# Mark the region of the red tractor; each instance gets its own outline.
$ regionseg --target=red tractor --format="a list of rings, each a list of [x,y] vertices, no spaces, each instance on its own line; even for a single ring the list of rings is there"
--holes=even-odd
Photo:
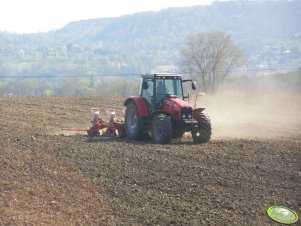
[[[210,140],[212,131],[210,120],[203,112],[204,108],[199,108],[193,109],[192,105],[184,101],[183,88],[183,83],[187,82],[191,82],[193,91],[196,89],[194,80],[183,80],[181,75],[161,74],[146,74],[142,76],[142,84],[139,96],[132,96],[127,99],[124,104],[126,107],[125,118],[125,122],[124,126],[127,137],[131,139],[142,139],[146,138],[150,135],[155,143],[163,144],[170,143],[172,138],[181,138],[185,132],[191,132],[194,142],[199,143],[207,142]]]

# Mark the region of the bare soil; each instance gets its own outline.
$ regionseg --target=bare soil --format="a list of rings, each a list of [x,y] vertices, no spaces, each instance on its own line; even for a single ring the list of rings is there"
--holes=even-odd
[[[204,106],[213,123],[213,138],[209,143],[194,145],[191,138],[176,140],[167,145],[153,144],[151,140],[143,141],[102,138],[89,141],[85,135],[62,132],[60,128],[77,127],[86,128],[90,126],[90,107],[117,108],[117,117],[122,115],[124,97],[0,97],[0,225],[190,225],[278,225],[266,216],[266,209],[272,205],[283,205],[291,208],[301,215],[301,113],[301,95],[247,96],[230,95],[204,96],[198,100],[198,107]]]

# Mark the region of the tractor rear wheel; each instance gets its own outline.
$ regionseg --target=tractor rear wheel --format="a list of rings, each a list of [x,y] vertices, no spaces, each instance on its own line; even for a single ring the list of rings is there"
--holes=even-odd
[[[207,116],[203,113],[199,111],[194,111],[193,114],[194,119],[198,121],[197,127],[195,127],[192,131],[193,142],[198,143],[204,143],[208,142],[211,138],[212,130],[211,123],[209,117]]]
[[[140,119],[139,113],[134,102],[130,102],[126,107],[125,118],[125,131],[128,138],[133,139],[139,139],[143,138],[143,127],[141,121],[141,117]]]
[[[164,144],[169,143],[171,142],[172,134],[172,126],[170,118],[167,115],[163,114],[158,114],[153,117],[151,128],[151,134],[152,138],[155,143]]]

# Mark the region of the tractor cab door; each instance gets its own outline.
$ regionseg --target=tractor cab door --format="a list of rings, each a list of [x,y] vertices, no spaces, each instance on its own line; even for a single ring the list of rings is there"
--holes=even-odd
[[[142,83],[141,96],[146,99],[149,106],[151,106],[152,102],[152,100],[154,93],[154,83],[152,79],[143,79]]]

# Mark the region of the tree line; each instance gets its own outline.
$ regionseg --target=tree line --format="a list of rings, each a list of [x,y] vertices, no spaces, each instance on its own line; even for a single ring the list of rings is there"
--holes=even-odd
[[[235,42],[229,34],[219,31],[214,31],[210,32],[200,32],[193,34],[187,36],[182,47],[179,51],[180,58],[178,67],[181,73],[188,74],[199,83],[198,90],[207,93],[215,93],[223,90],[225,81],[229,74],[238,67],[242,66],[246,61],[246,56],[244,52]],[[107,78],[96,77],[87,75],[83,77],[75,77],[51,79],[51,75],[48,79],[42,77],[39,79],[18,79],[20,80],[8,79],[0,82],[0,95],[74,95],[81,96],[88,95],[92,96],[99,95],[120,96],[137,95],[139,90],[139,83],[138,76],[136,79],[123,77]],[[298,75],[289,79],[285,79],[278,75],[283,81],[291,85],[296,84],[289,82],[293,79],[298,80]]]
[[[181,57],[180,67],[184,73],[189,73],[193,78],[199,82],[200,86],[199,90],[206,92],[212,93],[218,90],[223,84],[224,80],[228,73],[236,67],[241,65],[244,61],[244,53],[234,42],[229,35],[224,32],[202,32],[190,35],[186,39],[184,46],[180,53]],[[0,84],[0,91],[8,93],[18,95],[104,95],[108,94],[113,95],[129,95],[137,86],[138,83],[123,79],[115,79],[108,81],[96,81],[94,77],[83,79],[75,77],[66,79],[59,83],[25,79],[17,82],[17,87],[12,81]],[[82,65],[91,64],[88,58],[86,61],[81,61]],[[89,73],[88,68],[86,68],[81,73]],[[72,50],[72,45],[67,48]]]
[[[92,78],[67,78],[62,80],[57,80],[56,82],[44,81],[40,79],[28,79],[16,80],[0,81],[0,95],[11,96],[9,95],[26,96],[39,96],[46,95],[69,96],[123,96],[138,95],[139,85],[140,87],[139,79],[134,79],[130,80],[124,79],[117,79],[115,78],[111,79],[99,80],[95,80]]]

